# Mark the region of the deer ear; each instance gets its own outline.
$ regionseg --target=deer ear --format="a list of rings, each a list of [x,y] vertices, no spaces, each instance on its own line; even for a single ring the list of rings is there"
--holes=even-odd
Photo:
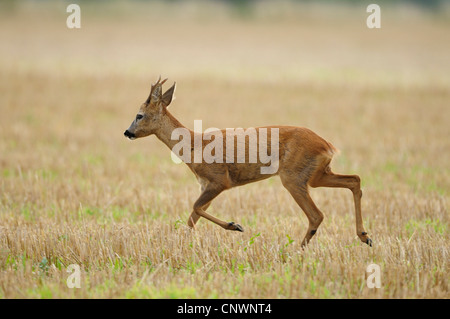
[[[162,97],[161,102],[165,107],[168,107],[174,98],[174,92],[176,87],[176,83],[174,83],[172,87],[167,90]]]

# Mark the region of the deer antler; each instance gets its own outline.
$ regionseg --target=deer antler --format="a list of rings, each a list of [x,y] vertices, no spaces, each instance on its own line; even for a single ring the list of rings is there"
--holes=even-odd
[[[151,86],[151,90],[148,98],[146,102],[146,104],[149,104],[151,102],[152,98],[158,100],[162,97],[162,85],[169,79],[167,78],[162,81],[161,80],[161,75],[160,75],[156,83],[152,84]]]

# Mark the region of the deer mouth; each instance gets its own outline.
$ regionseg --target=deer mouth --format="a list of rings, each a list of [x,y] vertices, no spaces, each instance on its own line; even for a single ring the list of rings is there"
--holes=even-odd
[[[124,132],[124,134],[127,138],[131,140],[135,140],[136,138],[135,134],[130,132],[127,130]]]

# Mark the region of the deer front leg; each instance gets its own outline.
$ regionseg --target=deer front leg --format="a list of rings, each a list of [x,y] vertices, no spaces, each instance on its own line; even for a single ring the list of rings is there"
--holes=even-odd
[[[243,227],[233,222],[226,222],[219,219],[205,212],[205,210],[209,205],[213,199],[219,195],[225,188],[217,185],[213,185],[209,184],[202,192],[200,196],[194,204],[193,211],[190,216],[188,221],[188,225],[192,228],[201,216],[211,221],[225,229],[230,230],[234,230],[243,232]]]
[[[201,216],[193,211],[189,217],[188,222],[188,226],[192,228],[194,228],[198,220]],[[211,201],[202,207],[203,212],[204,211],[206,211],[206,209],[210,206],[211,202]]]
[[[190,216],[188,220],[188,226],[192,228],[194,228],[194,227],[198,220],[201,216],[193,211]],[[209,183],[206,179],[199,178],[197,175],[197,177],[200,186],[201,193],[203,193]],[[209,201],[209,202],[201,208],[205,211],[206,211],[210,205],[211,203],[211,201]]]

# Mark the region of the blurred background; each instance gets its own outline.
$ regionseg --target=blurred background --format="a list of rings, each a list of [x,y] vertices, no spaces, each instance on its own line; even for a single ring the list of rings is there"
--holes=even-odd
[[[193,119],[203,119],[203,127],[242,127],[277,124],[305,126],[316,131],[343,151],[337,165],[346,170],[366,170],[366,182],[375,187],[381,183],[380,171],[413,190],[426,188],[442,192],[449,187],[448,172],[449,127],[450,47],[450,8],[448,1],[378,1],[381,8],[381,29],[369,29],[366,24],[368,1],[80,1],[81,29],[70,29],[66,26],[68,1],[2,1],[0,27],[0,106],[2,115],[0,119],[0,163],[4,176],[15,175],[18,169],[42,170],[52,175],[60,170],[93,158],[106,166],[110,156],[125,163],[132,157],[163,157],[170,162],[165,146],[151,138],[129,143],[121,136],[147,95],[151,84],[160,75],[178,83],[175,102],[171,110],[186,126],[193,128]]]
[[[194,296],[286,297],[360,296],[364,269],[372,260],[386,262],[383,280],[384,290],[363,291],[363,296],[418,297],[448,297],[448,212],[450,129],[450,3],[444,0],[376,1],[381,7],[381,29],[369,29],[366,24],[368,1],[175,1],[0,1],[0,259],[2,267],[0,297],[47,296],[95,296],[95,290],[72,291],[65,286],[64,268],[59,268],[62,280],[34,276],[31,267],[76,263],[109,269],[126,259],[138,266],[152,258],[150,265],[168,272],[156,288],[180,286],[180,277],[172,269],[188,269],[183,274],[192,281],[192,264],[210,268],[216,283],[211,283],[208,276],[197,277],[193,286],[205,288]],[[363,218],[370,236],[380,245],[367,252],[354,237],[353,203],[349,191],[330,189],[312,190],[312,197],[327,217],[314,241],[311,260],[297,261],[275,252],[286,250],[286,233],[294,240],[292,256],[303,256],[297,251],[308,221],[277,178],[226,192],[215,201],[210,209],[219,218],[237,221],[247,229],[239,238],[205,221],[200,222],[197,252],[192,254],[177,226],[184,225],[199,191],[194,177],[185,165],[174,165],[167,148],[153,136],[131,142],[122,135],[149,94],[150,86],[161,75],[177,82],[176,98],[169,111],[191,130],[195,119],[203,119],[203,128],[250,127],[266,125],[289,125],[309,127],[342,151],[332,162],[334,172],[360,175],[363,185]],[[294,281],[299,285],[267,292],[266,273],[284,276],[284,266],[304,267],[305,281]],[[253,287],[255,276],[245,282],[251,287],[236,293],[235,280],[221,270],[235,268],[236,258],[252,276],[263,275],[259,289]],[[73,2],[81,7],[81,29],[68,29],[66,7]],[[260,260],[238,247],[240,240],[256,241],[249,236],[260,234]],[[124,288],[98,290],[99,296],[123,296]],[[142,273],[134,272],[122,281],[132,286]],[[93,272],[90,286],[103,285],[102,276]],[[229,248],[225,258],[217,259],[217,246]],[[16,271],[16,264],[29,267],[29,271]],[[174,256],[169,267],[165,262],[172,251]],[[152,250],[151,239],[161,244]],[[197,256],[208,254],[199,265]]]

